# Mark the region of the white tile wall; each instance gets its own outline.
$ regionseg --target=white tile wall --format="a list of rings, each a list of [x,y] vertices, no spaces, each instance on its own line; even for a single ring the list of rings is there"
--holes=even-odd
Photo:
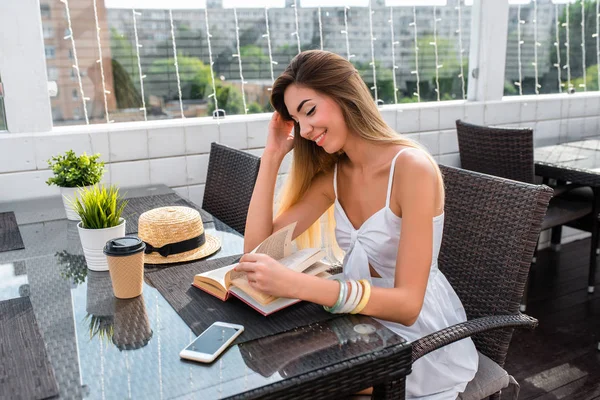
[[[598,117],[594,116],[590,117],[588,117],[584,118],[584,127],[582,131],[582,136],[584,137],[597,135],[598,133]]]
[[[108,135],[108,131],[103,132],[96,132],[90,133],[91,149],[93,154],[100,154],[100,159],[106,163],[110,163],[110,153]]]
[[[188,173],[187,185],[193,185],[204,184],[206,181],[207,172],[208,168],[209,157],[208,153],[203,155],[187,156],[187,175]]]
[[[189,199],[189,188],[186,186],[182,186],[184,187],[174,187],[173,190],[181,197],[187,199]]]
[[[187,184],[186,163],[186,158],[181,156],[179,157],[173,157],[156,159],[152,159],[149,161],[150,165],[150,184],[164,184],[168,186],[183,186]]]
[[[59,196],[60,192],[58,187],[54,186],[49,186],[44,182],[53,174],[49,169],[42,171],[28,171],[24,172],[0,174],[0,189],[0,202],[12,201],[30,198],[42,197]]]
[[[240,149],[244,149],[248,148],[247,127],[245,122],[239,122],[230,122],[229,123],[221,122],[220,127],[220,143],[235,148]]]
[[[13,138],[8,136],[3,139],[0,146],[0,173],[32,170],[36,169],[35,153],[34,138],[20,135],[15,135]]]
[[[385,107],[380,108],[380,111],[381,115],[388,126],[395,130],[396,130],[397,120],[397,109],[394,107],[389,107],[383,106]]]
[[[542,99],[537,101],[536,114],[536,120],[539,121],[555,119],[560,119],[561,113],[561,109],[562,101],[559,99],[553,98],[555,99]]]
[[[448,129],[456,128],[456,120],[461,119],[462,121],[465,117],[465,105],[461,101],[461,104],[441,105],[439,108],[439,129],[445,130]]]
[[[205,185],[195,185],[193,186],[189,186],[188,191],[189,189],[189,200],[201,207],[202,205],[203,197],[204,195]]]
[[[426,131],[438,131],[440,126],[439,121],[439,107],[435,106],[425,106],[420,109],[419,131],[423,132]]]
[[[113,184],[123,187],[130,186],[132,187],[137,186],[151,185],[150,176],[149,160],[141,160],[139,161],[135,161],[116,163],[111,164],[111,180]]]
[[[527,101],[521,103],[521,119],[519,119],[523,122],[535,122],[536,120],[537,102],[533,101]]]
[[[584,105],[585,111],[585,115],[588,116],[597,116],[600,112],[600,97],[596,96],[590,96],[585,99],[585,103]]]
[[[485,108],[484,123],[487,125],[501,125],[521,121],[521,103],[512,99],[505,101],[490,101],[485,104]]]
[[[590,99],[584,98],[575,98],[571,97],[569,100],[569,118],[580,117],[584,117],[586,114],[586,102]]]
[[[458,142],[456,130],[448,130],[440,132],[439,138],[439,153],[443,154],[458,153]]]
[[[280,167],[279,172],[281,174],[285,174],[289,173],[289,172],[293,158],[293,152],[289,152],[285,157]]]
[[[144,159],[148,159],[148,139],[146,129],[138,129],[134,130],[123,130],[109,131],[110,158],[111,162],[126,161]]]
[[[49,133],[35,136],[34,144],[37,169],[44,169],[48,168],[47,160],[51,158],[53,155],[62,154],[71,148],[77,155],[86,152],[88,155],[92,153],[91,141],[89,136],[87,133],[81,134],[74,134],[60,135]]]
[[[120,124],[57,128],[53,133],[8,135],[0,135],[0,187],[15,188],[36,186],[33,190],[7,191],[11,194],[0,193],[0,200],[56,195],[59,190],[39,183],[50,177],[46,161],[52,155],[62,153],[70,148],[77,152],[100,153],[107,164],[103,182],[126,186],[136,186],[162,182],[176,188],[178,193],[188,196],[198,203],[203,197],[210,143],[216,141],[261,156],[266,139],[266,133],[270,116],[234,116],[218,122],[212,119]],[[492,123],[505,126],[535,126],[535,146],[552,144],[569,139],[597,134],[600,130],[600,95],[587,95],[527,96],[510,98],[500,102],[476,103],[457,101],[435,104],[415,104],[381,107],[381,114],[387,123],[406,136],[422,143],[440,163],[459,165],[458,147],[454,127],[456,118],[477,124]],[[289,173],[291,154],[283,162],[280,174]],[[573,117],[568,120],[561,120],[562,115]]]
[[[419,142],[432,154],[438,154],[440,147],[440,132],[437,131],[433,132],[425,132],[420,135]]]
[[[149,153],[150,158],[172,157],[175,156],[185,154],[186,149],[185,144],[185,132],[183,126],[179,127],[175,127],[152,129],[148,129]]]
[[[583,133],[585,120],[584,118],[569,118],[567,128],[567,136],[569,141],[577,140],[583,137]]]
[[[559,140],[560,129],[560,125],[559,121],[554,121],[550,120],[548,121],[543,121],[537,122],[534,131],[534,145],[538,147],[552,145],[557,144]]]
[[[406,109],[398,110],[396,127],[396,131],[400,133],[420,132],[420,108],[406,108]]]
[[[268,127],[270,120],[266,120],[262,121],[249,121],[247,124],[247,132],[248,148],[264,148],[266,144],[268,133]]]
[[[186,154],[197,154],[210,153],[211,142],[219,142],[219,127],[215,124],[202,124],[204,125],[186,126],[185,128]]]
[[[484,123],[484,116],[485,108],[483,103],[465,103],[465,113],[464,120],[472,124],[481,125]]]

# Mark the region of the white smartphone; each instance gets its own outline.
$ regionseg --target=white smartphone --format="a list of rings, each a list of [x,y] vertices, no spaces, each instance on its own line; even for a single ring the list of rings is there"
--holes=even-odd
[[[244,327],[241,325],[222,322],[215,322],[193,341],[180,352],[180,357],[186,359],[192,360],[205,363],[209,363],[215,360],[244,330]]]

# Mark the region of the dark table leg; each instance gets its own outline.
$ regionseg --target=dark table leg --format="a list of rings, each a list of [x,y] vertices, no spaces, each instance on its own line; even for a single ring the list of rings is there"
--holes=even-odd
[[[593,200],[592,223],[592,232],[590,251],[590,258],[588,282],[588,293],[594,293],[595,285],[595,278],[597,258],[597,251],[600,225],[598,219],[600,211],[600,187],[593,187]]]

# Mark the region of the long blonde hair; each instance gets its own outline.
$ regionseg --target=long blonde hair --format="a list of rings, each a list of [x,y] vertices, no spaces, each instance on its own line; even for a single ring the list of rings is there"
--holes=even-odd
[[[293,84],[312,89],[331,98],[340,106],[348,129],[366,140],[376,143],[401,145],[423,150],[436,169],[443,196],[443,186],[441,173],[437,164],[426,150],[416,142],[401,136],[385,123],[373,99],[369,90],[352,64],[341,56],[327,51],[311,50],[298,54],[274,83],[271,96],[271,105],[286,120],[292,120],[284,102],[284,93],[288,86]],[[331,172],[343,153],[329,154],[313,142],[301,137],[299,124],[295,124],[293,160],[290,172],[279,196],[278,216],[302,199],[316,175]],[[318,219],[308,230],[295,239],[299,247],[320,247],[322,238],[320,222]],[[324,245],[335,245],[333,206],[327,210],[327,232]]]

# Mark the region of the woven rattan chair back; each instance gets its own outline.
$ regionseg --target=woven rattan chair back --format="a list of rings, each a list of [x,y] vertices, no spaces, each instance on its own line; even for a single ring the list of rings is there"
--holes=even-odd
[[[529,183],[534,183],[534,157],[533,130],[529,128],[506,128],[479,126],[459,121],[456,121],[460,158],[462,168],[487,174]]]
[[[529,184],[451,167],[441,166],[446,190],[444,234],[438,260],[440,269],[449,281],[463,303],[469,320],[485,316],[516,314],[523,294],[531,261],[548,203],[553,191],[547,186]],[[505,329],[478,334],[473,337],[478,350],[503,366],[513,329]]]
[[[206,182],[202,208],[238,232],[244,235],[247,214],[249,205],[258,174],[260,163],[260,158],[248,153],[216,143],[212,143],[211,148]]]

